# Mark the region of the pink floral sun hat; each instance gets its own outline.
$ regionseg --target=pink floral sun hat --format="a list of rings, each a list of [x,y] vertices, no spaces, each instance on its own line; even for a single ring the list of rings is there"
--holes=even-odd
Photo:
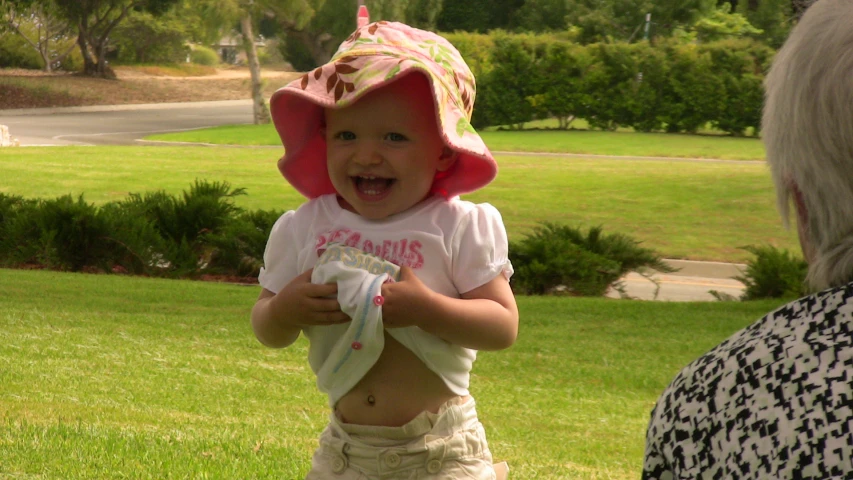
[[[278,162],[278,168],[286,179],[302,194],[311,199],[336,192],[329,177],[326,162],[326,144],[322,132],[324,121],[324,108],[342,108],[352,104],[365,94],[413,72],[420,72],[429,79],[435,103],[439,129],[446,145],[458,152],[458,158],[451,170],[437,177],[433,185],[433,191],[448,198],[477,190],[492,181],[497,173],[497,165],[492,155],[470,122],[475,96],[475,79],[459,52],[443,37],[399,23],[382,21],[361,27],[343,42],[329,63],[316,69],[275,92],[270,100],[271,116],[285,149],[285,154]]]

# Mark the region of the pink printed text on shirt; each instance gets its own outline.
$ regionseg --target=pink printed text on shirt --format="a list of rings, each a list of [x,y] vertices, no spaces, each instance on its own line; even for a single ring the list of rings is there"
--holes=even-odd
[[[363,239],[361,233],[347,228],[341,228],[318,235],[316,243],[316,250],[322,250],[328,243],[339,243],[347,246],[354,247],[400,266],[407,266],[413,269],[421,269],[424,264],[424,257],[421,250],[423,246],[420,241],[407,239],[374,241],[367,239]]]

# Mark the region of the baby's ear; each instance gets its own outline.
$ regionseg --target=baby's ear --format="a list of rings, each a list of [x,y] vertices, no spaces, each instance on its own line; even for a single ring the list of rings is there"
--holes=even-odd
[[[442,151],[442,153],[439,158],[439,162],[437,167],[438,171],[446,171],[451,168],[456,161],[458,157],[458,153],[454,150],[450,148],[445,146]]]

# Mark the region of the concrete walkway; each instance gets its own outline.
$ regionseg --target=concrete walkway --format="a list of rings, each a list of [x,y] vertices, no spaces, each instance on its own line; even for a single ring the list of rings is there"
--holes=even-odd
[[[625,291],[629,297],[642,300],[673,301],[715,301],[719,300],[710,292],[714,291],[739,299],[745,288],[742,282],[734,279],[734,277],[743,275],[746,266],[742,264],[736,264],[717,262],[706,262],[666,259],[666,263],[679,270],[673,273],[652,273],[651,278],[658,282],[658,286],[648,278],[635,273],[630,273],[621,279]],[[620,298],[619,292],[612,290],[606,295],[611,298]]]

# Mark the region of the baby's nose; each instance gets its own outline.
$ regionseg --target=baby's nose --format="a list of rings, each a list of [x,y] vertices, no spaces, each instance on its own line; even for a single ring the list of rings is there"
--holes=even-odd
[[[382,158],[377,149],[370,145],[365,145],[359,148],[354,156],[355,163],[362,165],[375,165],[382,162]]]

